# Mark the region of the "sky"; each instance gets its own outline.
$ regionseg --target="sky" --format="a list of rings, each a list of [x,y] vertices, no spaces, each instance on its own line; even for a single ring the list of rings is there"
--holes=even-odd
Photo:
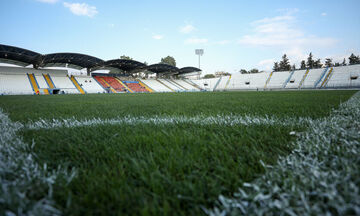
[[[269,71],[273,66],[274,61],[280,61],[283,54],[287,53],[291,64],[297,65],[312,52],[315,58],[320,58],[323,62],[326,57],[342,62],[343,58],[348,58],[351,53],[360,54],[360,0],[302,0],[282,1],[254,0],[250,1],[234,0],[180,0],[176,1],[152,0],[0,0],[0,44],[15,46],[45,54],[60,52],[73,52],[87,54],[106,60],[115,59],[123,55],[130,56],[135,60],[152,64],[160,62],[161,58],[169,55],[175,57],[178,67],[193,66],[198,67],[198,58],[195,54],[195,49],[204,49],[204,54],[201,58],[201,68],[205,74],[221,71],[236,73],[241,69],[248,69],[256,68]]]

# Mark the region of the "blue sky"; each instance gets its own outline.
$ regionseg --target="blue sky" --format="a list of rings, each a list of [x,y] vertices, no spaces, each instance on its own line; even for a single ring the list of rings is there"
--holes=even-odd
[[[324,0],[310,1],[304,0],[282,1],[255,0],[251,1],[229,0],[187,0],[175,1],[153,0],[17,0],[0,0],[0,43],[30,49],[44,54],[56,52],[74,52],[92,55],[106,60],[115,59],[122,55],[127,55],[141,62],[158,63],[162,57],[169,55],[174,56],[179,67],[199,65],[194,52],[195,48],[203,48],[205,52],[200,65],[206,74],[218,71],[236,73],[241,69],[258,68],[264,70],[271,70],[274,61],[279,61],[283,53],[287,53],[291,62],[298,64],[311,50],[316,58],[332,57],[337,62],[353,53],[360,55],[360,0]]]

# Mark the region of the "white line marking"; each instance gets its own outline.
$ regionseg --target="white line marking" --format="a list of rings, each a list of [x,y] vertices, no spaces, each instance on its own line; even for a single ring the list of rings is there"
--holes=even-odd
[[[2,208],[1,212],[5,213],[5,215],[61,215],[61,212],[54,207],[55,203],[52,196],[53,186],[57,180],[62,179],[69,183],[74,176],[76,172],[68,173],[59,167],[57,170],[51,171],[47,170],[46,164],[41,168],[35,161],[33,153],[27,153],[32,151],[31,147],[24,143],[22,139],[17,136],[16,132],[23,127],[21,124],[11,122],[8,116],[0,110],[0,182],[1,186],[0,191],[0,205]],[[33,194],[36,192],[35,198]]]
[[[203,209],[209,215],[333,215],[360,215],[360,135],[360,92],[357,92],[348,102],[341,104],[338,110],[333,111],[331,115],[321,120],[311,121],[307,131],[300,136],[295,144],[295,149],[289,156],[280,158],[275,166],[264,166],[266,170],[264,175],[250,183],[244,183],[242,188],[230,198],[219,195],[219,204],[212,210]]]
[[[98,118],[79,120],[75,118],[46,120],[41,120],[24,124],[25,129],[31,129],[36,130],[40,129],[65,128],[69,128],[85,126],[110,125],[133,125],[144,124],[167,125],[185,124],[210,125],[221,125],[225,126],[246,125],[271,125],[294,126],[305,126],[314,120],[310,118],[305,118],[301,117],[297,118],[280,118],[268,116],[262,117],[227,115],[219,115],[214,117],[204,116],[197,116],[193,117],[181,116],[154,116],[150,117],[138,116],[128,116],[109,119],[102,119]]]

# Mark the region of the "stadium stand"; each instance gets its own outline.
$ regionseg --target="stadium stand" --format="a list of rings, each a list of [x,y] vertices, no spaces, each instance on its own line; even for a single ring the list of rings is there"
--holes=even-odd
[[[163,85],[169,90],[173,92],[177,91],[175,90],[174,89],[174,87],[163,79],[156,79],[159,83]],[[176,86],[175,88],[176,89]]]
[[[29,81],[29,80],[26,74],[7,74],[2,72],[1,70],[0,75],[0,94],[3,95],[9,95],[28,94],[32,94],[34,93]]]
[[[191,81],[193,82],[197,85],[201,87],[205,90],[208,91],[213,91],[214,87],[215,89],[216,84],[219,80],[221,78],[212,78],[208,79],[194,80]]]
[[[118,81],[120,80],[118,80],[113,77],[103,76],[104,77],[99,77],[101,78],[117,92],[125,92],[128,90],[122,85],[123,84]]]
[[[300,85],[300,83],[304,76],[307,70],[296,70],[291,77],[291,78],[285,87],[287,89],[298,89]]]
[[[277,72],[273,73],[269,82],[267,85],[267,88],[272,89],[278,89],[283,88],[284,84],[289,77],[292,72],[287,71],[283,71],[281,72]]]
[[[79,84],[84,90],[87,93],[105,93],[106,91],[95,81],[93,77],[85,77],[77,76],[75,77]]]
[[[198,88],[197,88],[193,85],[192,85],[184,80],[180,79],[176,80],[174,79],[173,81],[177,83],[177,84],[181,86],[187,91],[197,91],[200,89]]]
[[[112,88],[104,79],[103,77],[99,76],[94,76],[94,80],[96,80],[99,84],[100,85],[102,86],[107,93],[117,93],[117,91]]]
[[[58,88],[59,88],[62,93],[71,94],[76,94],[80,93],[74,85],[68,76],[66,74],[65,76],[60,74],[61,75],[55,74],[57,75],[52,75],[52,79],[54,83],[54,85]]]
[[[84,89],[83,89],[75,78],[74,76],[71,76],[69,77],[73,84],[76,88],[81,94],[85,94],[85,93]]]
[[[313,69],[309,70],[309,72],[306,77],[301,88],[314,88],[314,85],[316,81],[320,78],[322,73],[324,69],[322,68],[318,69]]]
[[[134,92],[149,92],[146,88],[140,85],[138,81],[123,81],[124,84]]]
[[[157,80],[155,79],[141,79],[142,84],[143,83],[152,89],[157,92],[173,92],[170,89]]]
[[[145,88],[148,92],[153,93],[151,92],[155,92],[155,91],[144,83],[139,79],[137,80],[141,86]]]

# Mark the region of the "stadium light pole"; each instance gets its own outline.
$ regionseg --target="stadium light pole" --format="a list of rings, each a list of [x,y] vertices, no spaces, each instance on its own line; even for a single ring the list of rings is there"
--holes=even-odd
[[[195,54],[199,56],[198,57],[199,69],[201,69],[200,64],[200,57],[204,54],[204,50],[202,49],[195,49]],[[198,79],[200,79],[200,70],[198,74]]]

